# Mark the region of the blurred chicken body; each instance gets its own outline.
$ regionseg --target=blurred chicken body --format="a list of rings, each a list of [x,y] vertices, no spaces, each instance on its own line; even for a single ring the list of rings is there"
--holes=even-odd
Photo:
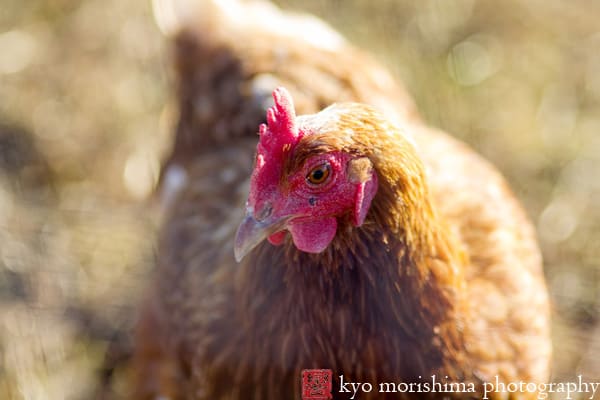
[[[353,382],[430,382],[432,374],[444,381],[472,382],[479,391],[484,381],[545,382],[548,378],[550,349],[547,294],[535,235],[522,209],[496,170],[462,143],[421,123],[406,92],[380,67],[317,19],[283,13],[266,3],[208,2],[194,3],[156,2],[160,25],[174,35],[180,116],[172,154],[163,169],[162,190],[166,210],[159,246],[157,275],[143,308],[137,335],[136,368],[136,399],[301,399],[300,372],[308,368],[329,368],[344,379]],[[361,395],[361,399],[383,398],[375,391]],[[478,393],[461,393],[458,398],[480,397]],[[424,394],[438,399],[450,393]],[[519,398],[537,397],[535,393],[522,393]],[[333,398],[350,398],[336,391]]]

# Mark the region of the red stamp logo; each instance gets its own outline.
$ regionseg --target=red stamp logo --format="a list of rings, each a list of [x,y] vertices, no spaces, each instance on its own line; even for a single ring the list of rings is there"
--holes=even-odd
[[[302,400],[327,400],[332,399],[332,370],[324,369],[308,369],[302,371]]]

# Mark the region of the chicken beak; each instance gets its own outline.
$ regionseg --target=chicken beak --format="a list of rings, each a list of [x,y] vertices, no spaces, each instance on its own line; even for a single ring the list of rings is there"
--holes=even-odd
[[[290,218],[274,218],[270,217],[260,221],[255,218],[252,211],[248,210],[242,222],[237,229],[234,246],[234,253],[236,261],[239,262],[253,249],[264,240],[273,234],[284,229],[286,224]]]

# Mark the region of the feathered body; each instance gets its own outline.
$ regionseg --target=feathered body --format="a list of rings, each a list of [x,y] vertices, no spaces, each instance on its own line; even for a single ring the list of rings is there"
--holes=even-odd
[[[376,63],[340,40],[330,49],[295,37],[238,23],[222,9],[204,9],[203,26],[186,24],[176,37],[179,80],[180,118],[174,150],[162,177],[167,209],[160,240],[157,277],[145,305],[139,327],[136,361],[138,398],[207,399],[300,399],[300,370],[310,368],[327,368],[351,382],[414,382],[436,376],[442,380],[479,383],[492,380],[542,382],[548,378],[549,356],[548,302],[539,253],[531,225],[500,175],[465,145],[420,123],[405,92]],[[292,92],[298,114],[318,113],[297,118],[306,132],[286,157],[283,180],[312,157],[338,152],[366,160],[377,175],[377,189],[364,220],[359,225],[349,212],[338,216],[334,237],[324,250],[316,254],[299,250],[290,235],[280,236],[278,247],[264,240],[238,264],[233,253],[236,228],[240,224],[254,166],[258,127],[270,103],[270,91],[283,84]],[[361,399],[381,398],[377,390],[361,395]],[[289,18],[269,8],[269,18]],[[208,21],[215,21],[211,37],[206,32]],[[359,164],[351,175],[366,174]]]

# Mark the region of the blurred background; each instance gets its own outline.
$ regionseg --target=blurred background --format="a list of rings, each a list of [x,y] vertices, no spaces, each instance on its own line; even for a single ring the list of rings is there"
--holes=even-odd
[[[150,196],[155,186],[161,160],[169,146],[173,112],[168,44],[153,21],[151,1],[87,0],[0,0],[0,399],[80,399],[120,397],[127,376],[119,360],[127,354],[137,303],[154,263],[156,221]],[[283,7],[312,12],[333,25],[358,46],[374,54],[406,84],[426,120],[464,140],[488,158],[505,174],[537,227],[545,259],[545,270],[554,308],[553,333],[555,341],[554,379],[561,382],[582,373],[586,381],[600,381],[600,24],[600,2],[592,0],[415,1],[407,0],[277,0]]]

